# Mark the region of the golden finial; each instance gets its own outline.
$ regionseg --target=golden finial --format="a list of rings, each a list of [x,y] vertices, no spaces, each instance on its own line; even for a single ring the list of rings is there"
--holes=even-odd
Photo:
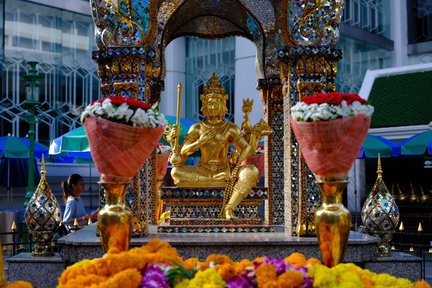
[[[418,232],[423,232],[423,229],[422,224],[423,223],[419,222],[418,229],[417,228]]]
[[[404,226],[402,220],[399,227],[399,231],[404,231]]]
[[[41,169],[41,175],[46,176],[46,170],[44,158],[44,154],[42,154]]]
[[[419,184],[421,193],[420,200],[422,202],[427,202],[429,199],[429,195],[425,194],[425,193],[421,185],[420,186]]]
[[[75,217],[73,224],[73,226],[77,227],[78,225],[77,217],[76,219]]]
[[[396,183],[397,191],[398,189],[398,194],[397,198],[401,201],[402,201],[406,200],[406,196],[407,197],[402,191],[399,185],[399,183]]]
[[[395,251],[396,249],[394,245],[391,246],[391,251]]]
[[[410,182],[411,192],[411,194],[409,200],[412,202],[417,202],[418,200],[418,198],[415,192],[415,190],[413,186],[412,182]]]
[[[17,222],[13,221],[11,226],[11,230],[14,232],[15,232],[17,228],[16,223]]]
[[[414,248],[415,247],[411,246],[410,245],[409,252],[414,252]]]
[[[41,176],[41,178],[36,190],[35,194],[38,194],[42,192],[42,190],[49,199],[51,196],[51,189],[47,181],[46,176],[46,169],[44,157],[44,154],[42,154],[41,167],[41,172],[40,170]]]
[[[383,172],[381,162],[380,153],[378,153],[378,157],[377,172],[377,176],[378,178],[382,178],[382,174]]]
[[[89,217],[88,220],[87,225],[91,225],[92,223],[91,217]]]
[[[428,253],[432,253],[432,248],[429,248]]]
[[[380,153],[378,153],[377,173],[377,178],[371,192],[374,196],[375,195],[380,192],[384,194],[389,193],[389,192],[383,180],[382,174],[383,172],[381,162]]]

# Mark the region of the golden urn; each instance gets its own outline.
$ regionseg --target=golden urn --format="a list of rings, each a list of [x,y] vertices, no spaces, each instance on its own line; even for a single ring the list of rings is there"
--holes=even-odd
[[[363,224],[369,233],[380,238],[378,249],[378,256],[390,256],[390,247],[389,242],[392,240],[393,234],[399,222],[400,215],[399,210],[394,199],[384,183],[382,175],[383,171],[382,171],[380,155],[378,155],[378,161],[377,178],[371,192],[364,203],[361,214]]]
[[[50,256],[54,255],[52,245],[51,245],[53,237],[57,229],[61,222],[61,209],[54,195],[52,194],[51,189],[46,179],[46,171],[44,159],[42,157],[41,177],[40,181],[33,196],[31,198],[25,211],[25,221],[36,243],[32,252],[32,255],[37,256]]]

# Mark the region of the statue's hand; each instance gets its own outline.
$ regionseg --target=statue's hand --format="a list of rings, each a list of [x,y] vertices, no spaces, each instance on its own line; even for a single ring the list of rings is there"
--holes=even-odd
[[[174,143],[176,139],[178,136],[179,130],[177,126],[175,125],[167,125],[165,129],[164,134],[165,139],[169,142],[172,147],[174,147]]]
[[[173,151],[170,156],[169,161],[174,167],[178,166],[182,166],[184,163],[184,161],[180,154],[180,153]]]

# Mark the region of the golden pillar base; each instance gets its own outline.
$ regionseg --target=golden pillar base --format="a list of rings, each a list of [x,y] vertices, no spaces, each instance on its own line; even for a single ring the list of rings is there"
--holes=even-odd
[[[132,214],[130,209],[125,206],[125,192],[128,182],[99,182],[103,187],[106,194],[106,205],[100,210],[98,218],[97,229],[101,237],[102,247],[105,252],[115,249],[119,251],[128,251],[131,234]]]
[[[315,215],[315,221],[321,254],[323,263],[328,267],[332,267],[342,262],[345,251],[347,246],[349,234],[351,226],[351,219],[350,212],[342,205],[342,195],[347,183],[347,177],[335,178],[323,178],[316,175],[316,182],[320,189],[322,204],[316,212]]]
[[[39,256],[43,257],[48,256],[54,256],[52,239],[54,238],[55,231],[31,231],[32,237],[33,237],[35,241],[35,245],[32,251],[32,255],[35,256]]]

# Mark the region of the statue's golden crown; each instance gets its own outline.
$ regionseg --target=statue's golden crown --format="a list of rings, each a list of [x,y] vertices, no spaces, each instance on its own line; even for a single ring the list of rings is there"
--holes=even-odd
[[[224,86],[220,83],[219,79],[214,72],[213,74],[209,81],[210,83],[208,86],[204,86],[203,90],[203,94],[200,96],[201,101],[205,101],[212,97],[219,97],[223,99],[221,100],[228,100],[228,96],[225,92]]]

